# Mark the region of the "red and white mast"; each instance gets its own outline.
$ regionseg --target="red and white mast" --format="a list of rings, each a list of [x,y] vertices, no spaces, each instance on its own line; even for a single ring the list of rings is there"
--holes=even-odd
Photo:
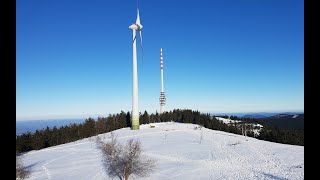
[[[160,99],[159,97],[160,103],[160,114],[161,114],[164,112],[165,106],[166,97],[165,99],[164,85],[163,72],[163,59],[162,48],[160,48],[160,68],[161,82],[161,86]]]

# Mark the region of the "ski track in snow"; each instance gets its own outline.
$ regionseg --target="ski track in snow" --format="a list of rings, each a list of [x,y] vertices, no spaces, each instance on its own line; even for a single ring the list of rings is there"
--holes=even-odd
[[[75,153],[76,152],[72,152],[68,154],[52,160],[48,162],[43,165],[42,166],[42,167],[47,175],[48,179],[51,179],[51,174],[49,170],[46,166],[47,165],[55,161],[66,157],[70,155]]]
[[[102,177],[103,171],[104,173],[104,168],[100,168],[102,169],[98,169],[94,174],[96,174],[92,177],[89,176],[91,175],[88,175],[86,179],[90,179],[95,180],[104,179]]]
[[[48,169],[44,166],[42,166],[42,167],[45,172],[47,176],[47,179],[51,179],[51,175]]]
[[[260,168],[254,167],[250,161],[251,160],[256,160],[257,158],[249,154],[249,158],[243,156],[236,151],[231,148],[229,148],[224,137],[223,138],[223,144],[220,145],[221,149],[215,149],[215,153],[219,153],[226,157],[226,162],[217,162],[206,160],[205,163],[209,164],[210,169],[209,174],[209,179],[213,179],[213,172],[220,168],[219,174],[220,178],[218,179],[229,179],[224,175],[226,171],[224,168],[229,167],[228,165],[232,165],[233,168],[236,168],[242,170],[233,173],[233,179],[243,179],[242,176],[243,172],[246,171],[254,178],[257,179],[261,178],[257,172],[268,170],[270,174],[275,173],[273,172],[279,173],[279,168],[282,172],[286,172],[283,178],[285,179],[289,179],[293,178],[290,176],[292,173],[291,168],[288,168],[288,165],[283,161],[278,158],[270,156],[268,152],[270,152],[269,148],[262,148],[256,149],[260,146],[254,146],[250,143],[245,143],[248,144],[250,149],[254,150],[254,154],[258,155],[259,159],[264,160],[264,169]],[[214,147],[220,146],[211,139],[207,138],[203,138],[202,140],[211,141]],[[235,137],[237,136],[229,135]],[[265,156],[268,155],[268,157]],[[218,134],[220,133],[215,133]],[[223,135],[225,134],[220,134]]]

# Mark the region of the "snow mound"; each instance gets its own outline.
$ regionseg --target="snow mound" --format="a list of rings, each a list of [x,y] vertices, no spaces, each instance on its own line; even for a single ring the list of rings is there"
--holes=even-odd
[[[240,180],[267,179],[304,179],[304,146],[288,145],[264,141],[253,138],[204,128],[194,128],[198,125],[168,122],[166,123],[154,123],[155,128],[150,128],[150,125],[141,125],[140,130],[131,130],[127,128],[120,129],[112,132],[117,136],[120,143],[124,143],[131,138],[136,138],[140,139],[144,153],[151,158],[156,159],[156,170],[148,177],[138,179],[148,180],[181,179],[185,180],[204,179],[236,179]],[[38,180],[47,179],[81,179],[86,180],[111,179],[106,173],[103,166],[101,152],[94,141],[95,137],[91,137],[66,144],[56,146],[36,151],[31,151],[23,155],[24,164],[29,167],[32,172],[28,179]],[[108,141],[111,133],[107,133],[98,135],[103,141]],[[131,175],[129,179],[137,179]]]

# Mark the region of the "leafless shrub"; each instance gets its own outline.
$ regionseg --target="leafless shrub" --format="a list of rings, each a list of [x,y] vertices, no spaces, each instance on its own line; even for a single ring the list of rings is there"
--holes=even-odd
[[[122,180],[128,180],[130,175],[134,175],[140,177],[144,177],[150,174],[155,167],[155,161],[143,155],[142,154],[141,143],[139,140],[129,139],[124,147],[118,143],[116,137],[111,133],[111,141],[107,143],[99,142],[103,144],[102,148],[102,152],[104,157],[104,165],[109,176],[112,177],[118,177]]]
[[[194,130],[201,130],[203,126],[202,125],[198,125],[194,127]]]
[[[20,180],[24,179],[28,177],[30,173],[30,170],[29,172],[25,166],[24,168],[22,161],[21,156],[18,156],[17,154],[16,159],[16,179]]]
[[[102,148],[104,144],[103,141],[100,136],[97,136],[94,141],[95,141],[96,144],[98,148]]]

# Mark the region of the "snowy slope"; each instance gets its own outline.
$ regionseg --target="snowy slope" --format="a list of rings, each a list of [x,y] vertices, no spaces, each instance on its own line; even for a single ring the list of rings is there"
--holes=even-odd
[[[252,128],[250,131],[252,131],[254,133],[255,137],[259,135],[261,130],[264,127],[260,124],[256,123],[257,124],[251,124]],[[216,119],[221,121],[225,124],[241,123],[240,122],[242,121],[238,120],[234,120],[228,119],[221,117],[215,117]],[[248,124],[250,124],[249,122]]]
[[[154,172],[149,177],[143,178],[137,178],[131,177],[128,179],[181,179],[185,180],[206,179],[304,179],[304,146],[287,145],[269,142],[234,134],[202,128],[195,130],[195,124],[184,124],[169,122],[171,123],[155,123],[155,128],[149,128],[149,125],[142,125],[140,130],[132,130],[125,128],[114,131],[114,134],[118,136],[118,141],[124,143],[131,138],[139,138],[142,144],[145,154],[157,161],[157,166]],[[24,164],[32,169],[32,173],[29,179],[88,179],[92,180],[97,179],[113,179],[108,177],[103,168],[101,160],[101,152],[91,137],[74,142],[27,153],[23,155]],[[105,141],[108,141],[110,133],[98,135]],[[200,144],[201,133],[203,138]]]

